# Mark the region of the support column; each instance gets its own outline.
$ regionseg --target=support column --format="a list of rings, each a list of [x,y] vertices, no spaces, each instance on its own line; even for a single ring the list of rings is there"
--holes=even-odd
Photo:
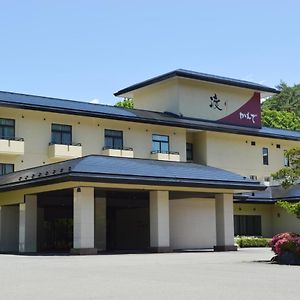
[[[105,251],[106,249],[106,198],[104,197],[98,197],[96,198],[95,199],[95,247],[96,247],[98,251]]]
[[[170,244],[169,221],[169,191],[150,191],[150,245],[153,250],[157,252],[170,252]]]
[[[234,233],[233,210],[233,194],[217,194],[215,197],[216,222],[216,245],[214,248],[215,251],[235,251],[238,249],[234,244]]]
[[[37,251],[37,195],[25,195],[24,203],[19,204],[19,252],[24,253],[31,253]]]
[[[94,200],[95,202],[94,193],[94,187],[79,187],[74,189],[73,200],[74,198],[73,217],[73,249],[71,249],[71,254],[97,254],[97,249],[95,248],[94,237],[95,216],[94,207]]]

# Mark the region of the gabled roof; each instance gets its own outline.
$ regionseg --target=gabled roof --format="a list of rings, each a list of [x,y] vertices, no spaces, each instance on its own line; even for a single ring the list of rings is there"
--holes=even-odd
[[[236,194],[235,197],[236,201],[242,203],[273,203],[280,200],[291,201],[300,201],[300,184],[291,187],[287,189],[286,189],[281,186],[271,186],[266,189],[267,190],[257,192],[247,193]]]
[[[243,88],[259,91],[273,93],[279,93],[279,91],[273,88],[263,85],[243,80],[236,79],[220,76],[203,73],[182,69],[178,69],[158,76],[144,81],[130,86],[126,88],[120,90],[113,95],[120,96],[129,92],[151,85],[174,77],[178,77],[208,82],[221,84]]]
[[[295,131],[271,128],[264,127],[260,129],[217,123],[217,122],[174,115],[174,114],[135,109],[130,109],[105,105],[54,98],[7,92],[0,91],[0,106],[9,107],[32,110],[51,112],[66,114],[77,115],[120,120],[177,127],[222,132],[255,136],[269,137],[273,138],[300,141],[300,131]]]
[[[24,188],[31,186],[36,186],[53,183],[69,181],[77,181],[100,182],[153,185],[194,187],[219,188],[250,190],[262,190],[266,188],[258,182],[241,176],[237,174],[220,169],[192,163],[162,161],[146,159],[125,158],[104,156],[100,155],[90,155],[84,157],[66,161],[28,169],[8,174],[0,177],[0,191]]]

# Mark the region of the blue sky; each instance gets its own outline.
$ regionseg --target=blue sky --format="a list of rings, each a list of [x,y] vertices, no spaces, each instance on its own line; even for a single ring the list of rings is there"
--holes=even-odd
[[[98,98],[101,103],[113,104],[118,100],[112,94],[118,90],[132,84],[175,69],[181,68],[253,81],[271,86],[277,85],[281,79],[289,84],[300,83],[300,46],[299,21],[300,1],[282,1],[272,0],[231,1],[153,0],[149,1],[55,0],[24,1],[20,0],[0,0],[0,71],[0,90],[33,94],[87,101]]]

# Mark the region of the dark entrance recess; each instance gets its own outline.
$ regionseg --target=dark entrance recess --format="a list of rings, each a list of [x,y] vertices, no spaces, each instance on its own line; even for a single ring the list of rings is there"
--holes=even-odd
[[[150,228],[149,205],[149,193],[145,192],[107,192],[107,250],[147,250],[150,246]]]
[[[73,195],[72,190],[62,190],[53,192],[38,194],[38,221],[37,232],[38,252],[69,252],[73,245]]]
[[[260,236],[262,235],[261,216],[259,215],[234,215],[234,233],[235,235],[248,236]]]

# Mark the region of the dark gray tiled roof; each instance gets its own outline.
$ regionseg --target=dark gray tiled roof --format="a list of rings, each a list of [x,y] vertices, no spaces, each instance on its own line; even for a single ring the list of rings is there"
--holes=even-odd
[[[286,189],[281,186],[271,186],[266,189],[267,190],[248,193],[237,194],[236,193],[235,198],[238,202],[242,202],[265,203],[273,203],[279,200],[296,201],[300,201],[300,184],[291,187],[287,189]]]
[[[265,188],[260,183],[241,176],[237,174],[220,169],[192,163],[162,161],[146,159],[125,158],[113,157],[98,155],[91,155],[80,158],[24,170],[9,174],[0,177],[0,191],[8,189],[33,185],[41,185],[48,181],[53,181],[57,182],[78,180],[83,181],[118,182],[127,183],[139,183],[155,185],[189,186],[200,187],[209,187],[254,190],[261,190]]]
[[[223,124],[215,122],[178,116],[167,113],[162,113],[150,111],[134,109],[128,109],[106,105],[95,104],[84,102],[75,101],[37,96],[14,93],[0,91],[0,106],[12,107],[25,109],[54,112],[65,114],[79,115],[128,121],[162,125],[212,131],[224,132],[254,136],[258,136],[267,137],[300,141],[300,131],[295,131],[271,128],[264,127],[260,129]]]
[[[252,89],[252,90],[261,91],[273,93],[279,93],[279,91],[273,88],[263,85],[243,80],[236,79],[215,75],[203,73],[187,70],[182,69],[178,69],[158,76],[136,84],[130,86],[119,91],[114,94],[116,96],[122,95],[129,92],[149,85],[154,84],[173,77],[179,77],[209,82],[221,84],[243,88]]]

